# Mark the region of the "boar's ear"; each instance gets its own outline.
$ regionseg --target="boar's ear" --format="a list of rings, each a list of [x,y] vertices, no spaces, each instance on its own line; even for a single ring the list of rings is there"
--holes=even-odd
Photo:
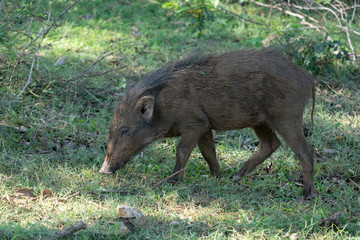
[[[155,98],[152,96],[144,96],[138,100],[137,107],[137,109],[139,109],[143,117],[146,122],[150,122],[152,118],[154,110],[154,106]]]

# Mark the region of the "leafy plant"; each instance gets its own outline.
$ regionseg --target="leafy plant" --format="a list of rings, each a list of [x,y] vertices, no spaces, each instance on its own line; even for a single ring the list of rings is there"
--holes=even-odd
[[[305,32],[289,26],[283,29],[273,28],[275,32],[273,36],[273,43],[279,44],[285,47],[287,54],[293,58],[296,63],[304,67],[317,75],[321,74],[325,72],[330,73],[334,70],[334,64],[337,62],[345,63],[351,59],[348,51],[341,40],[333,40],[331,37],[314,34],[310,32]]]
[[[205,20],[214,21],[214,12],[216,5],[216,1],[206,0],[196,0],[192,1],[188,0],[186,1],[176,0],[172,0],[168,2],[162,4],[163,8],[169,9],[174,11],[176,15],[178,15],[189,18],[193,28],[193,32],[198,31],[198,38],[205,34],[204,30],[205,26]]]

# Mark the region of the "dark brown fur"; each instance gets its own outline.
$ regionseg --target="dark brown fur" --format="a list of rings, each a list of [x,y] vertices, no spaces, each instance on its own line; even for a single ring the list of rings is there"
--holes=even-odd
[[[144,147],[162,137],[170,137],[181,136],[177,150],[175,167],[173,173],[179,172],[170,179],[177,182],[183,175],[183,170],[194,147],[198,145],[203,156],[209,165],[211,172],[216,175],[220,175],[220,168],[217,159],[211,129],[220,130],[228,130],[252,127],[260,140],[260,148],[243,166],[238,173],[235,180],[239,180],[272,154],[281,145],[276,132],[281,136],[299,158],[303,168],[304,184],[303,196],[308,197],[312,195],[314,186],[313,175],[313,152],[312,147],[307,141],[302,130],[304,109],[309,98],[315,98],[314,82],[311,75],[271,48],[261,50],[250,50],[231,52],[219,55],[200,55],[192,56],[176,62],[170,62],[158,70],[147,75],[137,84],[127,91],[123,100],[116,110],[110,129],[109,143],[104,163],[100,172],[107,173],[113,173],[127,162]]]

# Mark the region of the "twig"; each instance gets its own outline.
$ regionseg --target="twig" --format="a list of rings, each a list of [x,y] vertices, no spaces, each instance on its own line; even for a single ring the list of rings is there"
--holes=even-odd
[[[52,240],[56,239],[60,239],[68,237],[72,234],[80,230],[86,229],[86,226],[83,221],[80,221],[75,224],[67,228],[60,231],[52,231],[48,230],[43,233],[42,235],[42,239]],[[14,238],[24,240],[30,239],[30,237],[23,237],[19,238],[19,236],[15,233],[9,232],[5,232],[2,230],[0,230],[0,238],[3,239],[12,239]]]
[[[37,56],[40,45],[45,36],[44,32],[45,30],[46,32],[46,27],[50,19],[50,15],[49,13],[48,19],[45,25],[44,30],[44,31],[40,31],[37,37],[38,41],[38,45],[37,43],[36,48],[35,53],[34,53],[32,62],[28,79],[25,85],[21,91],[17,96],[18,97],[20,97],[28,86],[29,86],[31,82],[31,78],[35,61],[36,57]]]
[[[134,194],[137,192],[133,191],[128,191],[122,190],[122,188],[118,189],[116,189],[104,190],[100,191],[100,194],[114,193],[127,194]]]
[[[188,168],[186,167],[183,169],[181,169],[178,171],[165,178],[154,185],[153,184],[153,188],[154,188],[160,185],[164,182],[166,181],[177,174],[186,170]]]
[[[34,54],[31,66],[30,71],[28,78],[28,79],[25,85],[21,91],[17,96],[18,97],[20,97],[25,90],[29,85],[31,82],[31,78],[34,65],[36,57],[36,55],[38,51],[38,45],[37,45],[35,54]]]
[[[64,198],[57,199],[61,202],[65,202],[71,198],[80,194],[80,192],[76,192],[76,193],[70,195]]]
[[[86,72],[90,70],[93,67],[100,61],[106,57],[111,55],[121,50],[116,51],[112,51],[108,52],[108,50],[112,47],[115,42],[114,42],[108,46],[103,52],[100,56],[98,56],[96,60],[90,64],[87,68],[78,74],[74,77],[70,78],[67,80],[68,82],[83,78],[85,77]]]
[[[86,75],[87,72],[94,67],[97,63],[101,61],[105,58],[109,56],[117,53],[121,53],[122,49],[132,46],[142,45],[144,44],[139,43],[131,44],[121,47],[122,48],[115,51],[112,51],[108,52],[108,50],[117,42],[113,42],[103,51],[101,55],[98,56],[96,60],[89,65],[86,69],[79,73],[75,76],[68,79],[65,81],[69,82],[87,77],[93,77],[103,75],[109,72],[120,69],[125,67],[127,66],[123,66],[116,68],[110,70],[105,72],[93,75]]]
[[[76,4],[81,0],[76,0],[76,1],[64,10],[54,21],[46,31],[45,31],[44,35],[48,35],[47,34],[51,29],[54,25],[55,26],[57,21],[64,15]]]
[[[50,18],[51,14],[49,12],[48,17],[47,22],[46,22],[43,30],[40,30],[36,37],[37,38],[34,38],[32,33],[29,29],[30,34],[23,34],[28,37],[29,40],[30,38],[30,42],[24,46],[20,54],[18,54],[18,59],[19,59],[24,55],[26,51],[31,45],[35,43],[36,47],[32,62],[28,79],[25,85],[21,91],[17,96],[20,97],[28,86],[30,86],[33,69],[35,62],[36,57],[37,57],[40,46],[45,37],[48,33],[56,24],[59,19],[65,14],[76,4],[81,0],[76,0],[76,1],[64,10],[54,21],[49,27],[47,27],[50,20]],[[29,27],[31,21],[26,25]],[[11,82],[11,79],[12,75],[11,75],[10,80]]]
[[[324,27],[320,26],[316,26],[313,24],[306,21],[305,16],[304,16],[300,14],[294,13],[288,10],[281,8],[279,4],[275,5],[263,4],[265,3],[258,2],[254,0],[252,0],[250,1],[254,3],[257,5],[264,7],[272,8],[276,8],[276,9],[285,13],[292,16],[302,19],[302,21],[301,23],[315,29],[319,32],[321,33],[323,32],[319,29],[324,29]]]
[[[326,34],[326,28],[317,20],[312,17],[305,14],[300,10],[321,10],[326,11],[332,14],[336,19],[338,23],[337,27],[342,31],[345,32],[349,46],[352,52],[352,59],[355,64],[357,56],[351,40],[350,32],[355,34],[360,35],[360,33],[352,29],[351,24],[354,18],[357,7],[356,0],[354,2],[353,13],[350,22],[348,22],[348,15],[346,11],[348,7],[344,5],[344,3],[340,1],[335,1],[336,5],[329,1],[325,2],[329,5],[324,7],[321,3],[314,1],[314,4],[318,4],[315,6],[300,6],[292,3],[288,3],[287,8],[288,10],[284,9],[281,4],[273,5],[271,0],[271,5],[259,2],[255,0],[250,0],[255,4],[261,6],[270,8],[270,12],[274,8],[287,14],[301,19],[301,24],[309,26],[325,36]],[[293,12],[289,7],[292,7],[297,13]],[[312,21],[313,23],[306,21],[308,20]]]
[[[222,7],[219,7],[219,9],[231,14],[236,16],[246,21],[259,25],[263,25],[263,24],[250,19],[248,19],[240,15],[233,12]]]
[[[84,74],[79,74],[74,77],[67,80],[69,83],[69,81],[73,81],[83,78],[87,78],[96,77],[100,76],[105,75],[111,72],[122,69],[127,67],[127,65],[123,65],[125,66],[121,66],[114,68],[111,69],[106,71],[92,74],[85,74],[86,71],[84,69]]]
[[[57,233],[58,238],[65,238],[74,233],[80,230],[86,229],[86,226],[83,221],[80,221],[75,224]]]
[[[271,0],[271,5],[269,15],[269,22],[268,27],[272,26],[271,25],[272,14],[273,6],[273,0]]]

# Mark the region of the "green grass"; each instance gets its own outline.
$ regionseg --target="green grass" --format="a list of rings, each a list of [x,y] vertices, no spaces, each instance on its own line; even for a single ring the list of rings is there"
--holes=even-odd
[[[71,236],[70,239],[283,239],[296,236],[300,239],[339,239],[360,238],[360,160],[360,84],[358,78],[349,85],[345,65],[333,66],[343,70],[333,75],[319,76],[319,80],[327,83],[318,86],[314,127],[310,123],[310,103],[305,114],[305,124],[310,130],[309,140],[314,146],[316,164],[315,168],[316,196],[312,201],[301,201],[301,169],[293,153],[283,142],[280,148],[251,174],[238,184],[232,182],[232,177],[257,148],[257,138],[250,129],[218,133],[217,152],[223,177],[219,179],[212,177],[198,149],[194,150],[187,165],[184,180],[178,185],[165,184],[154,186],[171,173],[175,163],[175,148],[179,139],[164,139],[147,148],[114,176],[106,176],[99,173],[106,149],[108,129],[119,94],[123,92],[124,78],[129,84],[145,73],[156,68],[165,62],[186,55],[196,49],[220,52],[251,47],[261,47],[261,40],[265,38],[267,33],[264,29],[229,16],[217,17],[205,30],[207,36],[198,39],[186,20],[172,16],[156,1],[81,1],[68,13],[63,25],[50,33],[43,44],[67,37],[40,51],[39,72],[34,73],[33,82],[20,99],[16,96],[25,84],[30,69],[24,65],[19,65],[10,83],[9,75],[2,76],[0,94],[0,232],[11,232],[15,238],[43,239],[51,231],[68,227],[80,220],[84,221],[88,228]],[[146,218],[138,223],[133,233],[117,236],[116,231],[120,223],[115,208],[120,204],[126,204],[140,209]],[[112,42],[112,51],[122,50],[103,60],[93,68],[94,73],[111,69],[117,62],[127,67],[100,77],[65,81],[90,65]],[[45,188],[51,190],[54,196],[50,198],[8,200],[20,188],[31,188],[38,197]],[[68,5],[68,1],[39,1],[37,6],[42,6],[56,16]],[[322,227],[320,223],[337,212],[342,212],[339,226]],[[254,6],[247,11],[254,20],[262,21],[264,14]],[[273,21],[293,23],[295,19],[282,19],[274,14]],[[65,65],[53,66],[62,55],[67,58]],[[107,193],[112,190],[121,189],[122,193]],[[79,193],[65,201],[60,200],[75,193]],[[18,131],[22,125],[26,132]]]

